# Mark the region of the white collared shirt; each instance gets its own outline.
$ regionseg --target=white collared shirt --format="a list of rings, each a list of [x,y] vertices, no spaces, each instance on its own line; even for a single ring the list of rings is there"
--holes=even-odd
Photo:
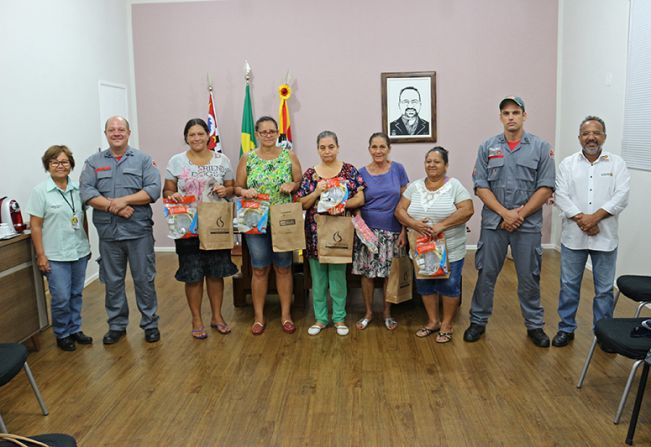
[[[566,158],[560,163],[556,178],[555,202],[561,212],[562,222],[561,243],[568,248],[576,250],[585,249],[600,251],[611,251],[617,248],[618,242],[618,215],[627,206],[630,186],[630,175],[623,159],[619,156],[603,150],[598,159],[593,163],[587,160],[581,151]],[[591,214],[599,209],[603,209],[611,215],[598,223],[599,233],[594,236],[589,236],[581,230],[577,224],[571,218],[580,213]]]

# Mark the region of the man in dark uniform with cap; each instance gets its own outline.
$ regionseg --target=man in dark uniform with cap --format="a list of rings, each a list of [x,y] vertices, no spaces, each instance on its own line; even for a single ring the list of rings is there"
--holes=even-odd
[[[548,347],[551,343],[544,331],[544,310],[541,304],[539,280],[542,257],[541,234],[543,220],[542,206],[552,196],[555,185],[555,169],[552,149],[549,143],[532,134],[524,131],[523,124],[527,117],[523,100],[519,97],[511,96],[500,101],[500,119],[504,127],[504,132],[490,138],[480,146],[473,175],[474,191],[483,203],[481,233],[475,260],[478,276],[471,304],[470,317],[471,324],[463,335],[466,342],[476,342],[484,332],[493,308],[494,288],[510,245],[518,277],[518,296],[528,335],[536,346]]]

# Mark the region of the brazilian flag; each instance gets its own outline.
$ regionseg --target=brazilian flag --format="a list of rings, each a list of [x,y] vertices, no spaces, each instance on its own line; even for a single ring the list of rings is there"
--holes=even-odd
[[[253,116],[250,95],[250,87],[248,81],[247,81],[245,93],[242,122],[241,138],[240,157],[245,153],[256,148],[257,144],[255,137],[254,121]]]

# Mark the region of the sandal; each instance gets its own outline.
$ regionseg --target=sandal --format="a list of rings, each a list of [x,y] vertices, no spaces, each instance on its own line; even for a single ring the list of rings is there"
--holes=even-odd
[[[358,330],[362,330],[366,329],[369,324],[372,320],[373,319],[368,319],[364,317],[357,321],[356,326],[356,327]]]
[[[385,327],[390,331],[392,331],[396,329],[398,325],[398,323],[394,318],[389,316],[390,317],[386,317],[384,321]]]
[[[260,335],[264,332],[265,328],[265,326],[263,323],[255,321],[251,328],[252,335]]]
[[[210,323],[210,327],[216,330],[221,334],[225,335],[230,333],[232,331],[231,330],[230,326],[226,323]]]
[[[296,327],[294,323],[290,320],[285,320],[282,324],[282,328],[284,332],[288,334],[292,334],[296,331]]]
[[[339,323],[341,324],[335,324],[336,333],[341,336],[345,336],[349,334],[349,328],[343,323]]]
[[[325,330],[325,326],[322,326],[317,323],[313,325],[308,329],[308,334],[312,336],[318,335],[324,328]]]
[[[440,327],[440,326],[436,328],[428,328],[427,326],[423,326],[417,331],[415,335],[420,338],[423,338],[429,336],[435,332],[439,331]]]
[[[208,336],[207,332],[203,326],[198,329],[194,329],[191,331],[193,339],[194,338],[200,340],[206,339]]]
[[[436,337],[436,342],[439,343],[447,343],[451,341],[452,339],[452,332],[438,332],[437,336]]]

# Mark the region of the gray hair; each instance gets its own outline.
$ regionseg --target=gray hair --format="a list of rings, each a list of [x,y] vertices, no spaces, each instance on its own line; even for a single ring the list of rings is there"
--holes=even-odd
[[[600,118],[596,116],[588,116],[580,123],[579,130],[579,134],[581,131],[581,129],[584,124],[589,121],[595,121],[601,124],[604,134],[606,134],[606,126],[604,121]]]
[[[330,137],[334,139],[336,145],[339,146],[338,138],[336,134],[332,131],[326,130],[324,130],[317,135],[317,147],[319,144],[321,139],[325,138]]]

